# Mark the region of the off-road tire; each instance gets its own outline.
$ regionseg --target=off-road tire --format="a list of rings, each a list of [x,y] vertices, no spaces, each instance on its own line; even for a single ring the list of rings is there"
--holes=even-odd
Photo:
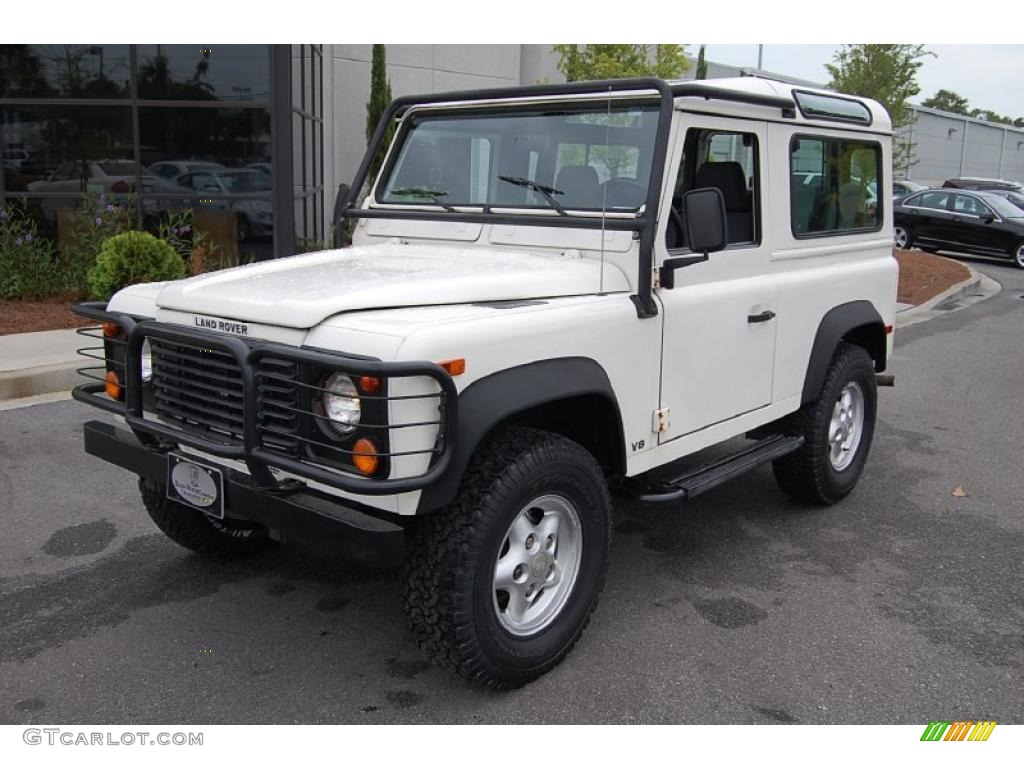
[[[516,688],[553,669],[578,641],[596,607],[607,569],[611,529],[610,498],[605,480],[596,459],[580,445],[556,434],[525,428],[503,428],[487,439],[474,456],[462,480],[458,497],[451,505],[414,521],[403,570],[403,601],[408,623],[420,649],[434,664],[481,686],[499,689]],[[494,605],[494,565],[509,525],[531,500],[548,493],[558,493],[571,501],[579,513],[583,544],[577,576],[565,603],[551,623],[534,634],[519,638],[503,628]]]
[[[229,560],[247,556],[275,544],[264,527],[244,521],[227,518],[221,520],[208,516],[199,510],[166,498],[166,486],[140,478],[139,487],[143,502],[149,515],[163,533],[176,543],[201,555],[214,559]]]
[[[842,342],[834,355],[824,381],[820,395],[816,400],[807,403],[787,422],[787,432],[804,436],[805,441],[801,448],[773,462],[774,475],[780,488],[795,499],[812,504],[825,505],[833,504],[847,495],[857,483],[869,453],[873,436],[877,406],[877,390],[872,359],[862,347]],[[864,395],[864,417],[863,430],[852,461],[841,472],[834,469],[829,458],[828,431],[833,408],[844,387],[851,381],[859,385]]]

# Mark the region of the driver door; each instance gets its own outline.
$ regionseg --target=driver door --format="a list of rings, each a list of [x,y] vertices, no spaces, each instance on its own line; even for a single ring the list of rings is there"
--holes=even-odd
[[[728,246],[703,261],[674,271],[674,287],[656,290],[664,320],[660,408],[670,408],[669,426],[658,435],[661,444],[771,404],[776,334],[777,288],[769,269],[769,255],[762,241],[765,128],[754,122],[695,116],[679,129],[675,154],[677,165],[669,166],[677,179],[672,195],[676,207],[683,191],[712,186],[721,189],[726,205]],[[657,247],[658,263],[671,256],[692,255],[671,221],[666,221]]]

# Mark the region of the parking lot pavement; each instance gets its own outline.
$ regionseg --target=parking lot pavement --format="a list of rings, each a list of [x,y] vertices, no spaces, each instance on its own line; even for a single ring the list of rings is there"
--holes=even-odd
[[[897,334],[896,390],[881,389],[878,434],[863,480],[849,499],[827,510],[796,507],[782,496],[765,468],[677,508],[617,504],[611,572],[598,612],[578,647],[553,673],[522,690],[497,695],[472,689],[425,663],[402,624],[396,575],[351,567],[294,544],[240,564],[210,564],[180,549],[159,534],[145,516],[130,476],[81,452],[80,422],[97,414],[70,400],[0,412],[0,723],[272,722],[403,723],[435,722],[922,723],[937,719],[984,719],[1024,723],[1024,591],[1020,570],[1024,541],[1024,490],[1020,482],[1021,391],[1024,272],[976,261],[1005,288],[990,299]]]

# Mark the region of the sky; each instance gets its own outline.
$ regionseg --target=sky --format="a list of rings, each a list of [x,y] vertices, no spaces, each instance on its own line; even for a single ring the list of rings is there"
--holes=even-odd
[[[1024,71],[1024,45],[926,45],[926,49],[935,53],[936,57],[927,57],[917,75],[921,93],[911,101],[918,104],[940,89],[951,90],[967,98],[972,108],[988,109],[1011,118],[1024,117],[1024,86],[1021,82],[1021,75]],[[763,49],[763,69],[824,84],[830,78],[823,65],[831,60],[837,45],[813,44],[800,45],[768,44]],[[758,45],[707,44],[706,56],[709,61],[741,66],[757,67]],[[699,46],[692,45],[688,47],[693,54]]]

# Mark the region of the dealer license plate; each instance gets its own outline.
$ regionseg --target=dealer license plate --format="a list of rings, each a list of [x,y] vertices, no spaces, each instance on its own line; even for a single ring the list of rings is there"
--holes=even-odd
[[[222,471],[217,468],[199,463],[193,459],[172,453],[168,455],[167,497],[172,500],[189,505],[219,519],[224,518],[224,485]]]

